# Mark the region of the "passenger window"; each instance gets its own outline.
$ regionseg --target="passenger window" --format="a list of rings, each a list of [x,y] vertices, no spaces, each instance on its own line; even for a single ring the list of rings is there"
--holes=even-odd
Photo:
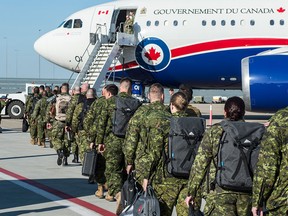
[[[282,25],[282,27],[285,23],[285,21],[284,20],[280,20],[280,25]]]
[[[221,23],[222,26],[225,26],[226,25],[226,21],[224,20],[222,20]]]
[[[168,20],[165,20],[164,22],[164,26],[168,26],[169,24]]]
[[[235,24],[235,20],[231,20],[231,26],[235,26],[236,22]]]
[[[202,20],[202,26],[206,26],[207,23],[206,20]]]
[[[176,20],[174,20],[173,24],[174,26],[178,26],[178,21]]]
[[[183,22],[183,26],[186,26],[187,24],[187,20],[184,20]]]
[[[241,20],[240,23],[241,26],[245,26],[245,20]]]
[[[159,21],[155,21],[155,26],[159,26]]]
[[[255,21],[254,20],[250,20],[250,25],[253,26],[255,25]]]
[[[215,26],[216,25],[216,21],[214,20],[212,20],[211,23],[212,26]]]
[[[74,24],[73,28],[82,28],[82,20],[80,19],[76,19],[74,20]]]
[[[72,26],[72,20],[68,20],[64,25],[63,27],[66,28],[71,28]]]
[[[151,26],[151,21],[147,21],[146,24],[146,26]]]
[[[274,24],[274,20],[270,20],[270,25],[273,26]]]

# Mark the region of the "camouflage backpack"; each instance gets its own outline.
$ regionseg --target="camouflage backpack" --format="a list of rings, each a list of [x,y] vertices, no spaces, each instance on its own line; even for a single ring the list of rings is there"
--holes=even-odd
[[[59,121],[65,121],[66,119],[66,112],[68,108],[69,103],[71,99],[71,96],[69,95],[59,95],[56,99],[56,105],[55,103],[56,112],[55,119]]]
[[[221,138],[218,152],[217,157],[217,161],[216,182],[221,188],[238,192],[243,192],[252,193],[253,174],[258,158],[260,147],[260,142],[265,131],[265,127],[261,123],[256,123],[237,121],[231,121],[223,120],[220,124],[224,131]]]

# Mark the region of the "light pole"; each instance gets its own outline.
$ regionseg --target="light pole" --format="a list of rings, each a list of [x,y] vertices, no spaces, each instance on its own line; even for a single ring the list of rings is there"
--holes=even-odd
[[[6,40],[6,51],[5,60],[5,64],[6,78],[7,80],[8,74],[8,38],[6,37],[4,37],[4,40]]]
[[[41,57],[39,53],[38,55],[38,63],[39,69],[38,67],[39,71],[38,77],[40,80],[41,70]],[[41,29],[38,30],[39,34],[39,38],[40,37],[41,31]]]
[[[16,55],[15,62],[16,60],[16,66],[15,64],[16,68],[16,79],[18,76],[18,51],[20,51],[16,49],[14,50]]]

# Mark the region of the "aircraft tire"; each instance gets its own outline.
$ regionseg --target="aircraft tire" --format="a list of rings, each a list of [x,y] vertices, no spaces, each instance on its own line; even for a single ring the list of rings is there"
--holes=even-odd
[[[13,119],[18,119],[23,118],[24,114],[24,104],[20,101],[13,101],[10,103],[9,104],[7,108],[7,112],[9,116]]]

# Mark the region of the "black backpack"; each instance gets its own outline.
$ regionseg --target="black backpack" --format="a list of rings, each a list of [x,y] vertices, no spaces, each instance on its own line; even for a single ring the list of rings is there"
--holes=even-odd
[[[216,182],[221,188],[238,192],[243,192],[252,193],[252,188],[253,174],[258,158],[260,147],[260,142],[265,131],[265,126],[259,123],[255,123],[238,121],[231,121],[224,120],[220,124],[224,131],[221,138],[218,152],[217,157],[217,163]]]
[[[112,124],[112,132],[117,136],[121,137],[125,137],[125,135],[129,121],[135,112],[141,104],[141,103],[138,99],[130,97],[122,97],[116,96],[116,106],[113,117]]]
[[[190,171],[198,150],[198,148],[202,139],[203,135],[205,131],[206,123],[205,119],[196,117],[172,117],[170,121],[170,127],[168,147],[168,155],[166,160],[167,166],[167,171],[174,176],[180,178],[184,178],[188,179]]]
[[[36,96],[38,97],[33,96],[32,101],[32,105],[30,110],[30,114],[32,114],[35,108],[36,104],[40,99],[40,97]]]

